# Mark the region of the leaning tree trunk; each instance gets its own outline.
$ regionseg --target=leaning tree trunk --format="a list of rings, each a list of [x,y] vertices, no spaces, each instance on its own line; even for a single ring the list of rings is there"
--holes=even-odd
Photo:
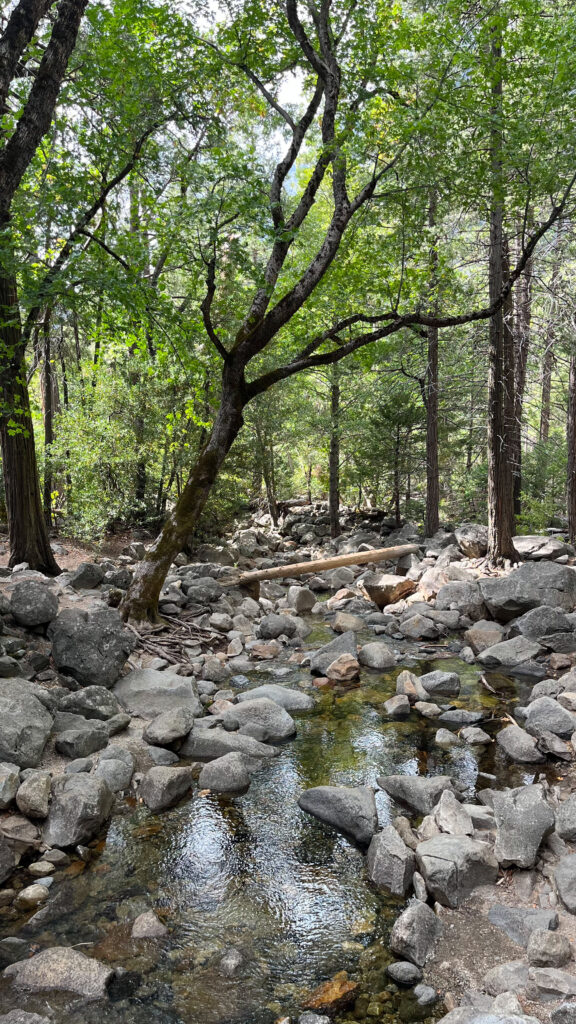
[[[567,476],[567,500],[568,532],[571,543],[576,543],[576,354],[572,352],[570,360],[567,426],[567,449],[568,453]]]
[[[204,508],[223,463],[243,424],[244,390],[243,372],[231,362],[224,367],[222,399],[209,439],[199,455],[175,507],[169,515],[159,536],[136,569],[132,583],[122,603],[122,613],[125,619],[156,621],[158,616],[158,601],[164,580],[175,557],[184,547]]]
[[[26,377],[16,282],[15,277],[0,277],[0,343],[2,347],[2,364],[0,368],[0,390],[2,405],[0,420],[0,440],[9,532],[10,566],[26,561],[32,569],[51,575],[57,575],[60,571],[51,549],[43,512],[40,486],[37,469],[33,426]]]
[[[332,538],[338,537],[341,532],[339,516],[340,498],[340,400],[339,369],[336,364],[333,369],[332,381],[330,394],[331,402],[330,438],[329,461],[329,508],[330,534]]]

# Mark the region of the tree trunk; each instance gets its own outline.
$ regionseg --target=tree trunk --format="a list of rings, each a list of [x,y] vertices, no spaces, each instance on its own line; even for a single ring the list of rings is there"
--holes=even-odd
[[[551,398],[552,376],[554,365],[554,348],[556,329],[555,321],[556,309],[556,294],[560,269],[559,256],[556,252],[553,262],[551,284],[551,303],[546,334],[542,371],[541,409],[539,435],[540,442],[545,443],[549,440],[551,412]],[[558,236],[555,244],[558,245]]]
[[[568,453],[567,474],[567,507],[569,539],[571,543],[576,543],[576,355],[573,351],[570,359],[567,428],[567,449]]]
[[[43,326],[44,350],[44,377],[43,381],[44,399],[44,484],[43,491],[44,517],[47,529],[52,527],[52,492],[53,488],[51,447],[54,441],[54,393],[53,370],[51,358],[51,344],[50,329],[51,309],[46,309]]]
[[[427,363],[425,383],[426,418],[426,492],[425,535],[429,537],[434,535],[439,528],[439,477],[438,454],[438,352],[439,330],[430,326],[427,330]],[[433,244],[430,255],[431,277],[431,286],[434,296],[432,311],[436,314],[438,305],[435,294],[438,272],[438,253],[436,244]],[[436,193],[432,190],[429,209],[429,226],[433,229],[436,225],[437,203]]]
[[[400,426],[398,425],[396,429],[396,436],[394,454],[393,483],[393,505],[396,525],[398,528],[401,524],[400,499]]]
[[[510,408],[512,396],[509,391],[513,368],[510,364],[512,355],[505,311],[501,306],[490,319],[489,328],[488,429],[488,556],[493,563],[500,563],[505,559],[518,560],[513,544],[514,520],[513,469],[510,454]],[[504,209],[504,193],[502,167],[502,126],[503,122],[502,50],[501,28],[495,25],[492,30],[491,55],[492,124],[490,141],[492,172],[492,207],[490,213],[489,298],[491,304],[496,301],[504,286],[505,244],[503,229]]]
[[[514,318],[514,400],[513,433],[514,497],[514,514],[520,516],[521,510],[522,476],[522,420],[530,338],[531,316],[533,261],[529,260],[518,282],[516,293],[517,297],[516,314]]]
[[[60,571],[51,549],[43,513],[35,450],[34,436],[26,378],[16,280],[12,277],[0,277],[0,340],[4,355],[0,371],[0,389],[2,401],[2,414],[0,418],[0,440],[8,521],[10,550],[10,566],[26,561],[31,568],[49,575],[58,575]]]
[[[158,600],[164,580],[175,557],[185,545],[205,506],[217,476],[228,453],[243,424],[243,408],[245,403],[243,369],[230,360],[224,367],[221,404],[209,439],[199,455],[174,509],[169,515],[159,536],[144,558],[138,565],[131,585],[122,604],[122,613],[126,619],[157,621]]]
[[[339,517],[340,497],[340,396],[339,369],[336,364],[333,369],[330,395],[331,404],[330,438],[329,461],[329,506],[330,534],[332,538],[338,537],[341,532]]]

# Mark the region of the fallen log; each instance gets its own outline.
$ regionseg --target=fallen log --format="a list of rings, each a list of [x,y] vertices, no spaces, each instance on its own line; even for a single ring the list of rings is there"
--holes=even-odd
[[[219,579],[226,586],[241,586],[258,591],[260,582],[322,572],[340,567],[352,565],[360,565],[387,560],[394,561],[406,555],[418,552],[420,547],[416,544],[407,544],[392,547],[329,557],[306,562],[295,563],[279,566],[269,569],[248,571],[242,574]]]

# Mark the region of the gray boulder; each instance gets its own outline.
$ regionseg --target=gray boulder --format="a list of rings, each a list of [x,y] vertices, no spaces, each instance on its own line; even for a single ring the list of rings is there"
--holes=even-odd
[[[410,716],[410,703],[407,696],[399,694],[384,702],[383,706],[386,714],[391,718],[404,718]]]
[[[79,715],[87,719],[94,719],[106,721],[123,711],[116,696],[108,688],[101,686],[87,686],[74,692],[65,695],[59,703],[59,710]]]
[[[441,923],[432,910],[428,905],[419,901],[414,901],[408,907],[397,919],[392,929],[389,942],[391,951],[396,955],[421,967],[425,964],[441,931]]]
[[[453,792],[447,789],[443,791],[434,811],[434,819],[441,832],[453,835],[472,835],[474,828],[473,822],[469,813],[457,799]]]
[[[531,934],[527,946],[528,960],[531,966],[556,968],[564,966],[572,959],[572,949],[568,938],[564,935],[545,929],[535,929]]]
[[[289,712],[312,710],[316,705],[313,697],[299,690],[272,683],[268,683],[242,692],[237,695],[238,704],[250,700],[265,698],[275,702]]]
[[[43,831],[43,841],[49,846],[66,847],[89,842],[98,834],[110,816],[114,800],[113,794],[105,781],[84,773],[61,776],[54,781],[52,802],[46,824]]]
[[[221,727],[209,728],[196,728],[189,733],[179,751],[181,757],[190,758],[196,761],[211,761],[232,752],[242,753],[252,757],[261,758],[267,758],[276,756],[280,753],[280,749],[238,732],[228,732]]]
[[[404,897],[410,889],[415,866],[414,854],[406,846],[393,826],[389,825],[372,838],[367,854],[366,863],[368,878],[379,887],[385,889],[393,895]]]
[[[545,761],[545,755],[538,749],[536,738],[531,736],[523,729],[515,725],[511,725],[506,727],[497,734],[496,740],[510,759],[520,763],[540,763]]]
[[[454,531],[457,544],[464,555],[470,558],[480,558],[486,555],[488,547],[488,531],[487,527],[481,524],[463,524]]]
[[[328,668],[336,658],[343,654],[349,654],[356,658],[357,656],[357,648],[356,633],[349,631],[338,636],[327,644],[310,653],[310,670],[312,675],[323,676]]]
[[[200,774],[198,782],[200,789],[208,789],[214,792],[227,793],[243,793],[248,789],[251,779],[250,760],[242,753],[232,752],[214,760],[205,765]]]
[[[4,1015],[3,1013],[0,1017],[0,1024],[52,1024],[49,1018],[32,1013],[19,1009],[15,1009]]]
[[[18,624],[28,628],[46,624],[55,619],[58,613],[58,598],[53,588],[49,584],[31,580],[23,580],[15,585],[10,600],[10,609],[11,613]]]
[[[260,623],[259,631],[262,638],[267,639],[275,639],[282,635],[292,638],[296,634],[297,628],[297,622],[293,616],[271,613],[263,617]]]
[[[110,688],[116,682],[127,659],[135,645],[135,638],[124,626],[118,612],[111,608],[103,607],[89,611],[76,609],[67,609],[61,612],[48,629],[52,643],[52,656],[59,671],[74,678],[83,686],[99,685]]]
[[[576,1001],[571,1001],[569,1002],[564,1002],[552,1010],[550,1017],[552,1024],[576,1024]]]
[[[395,667],[396,659],[393,653],[385,643],[376,641],[365,644],[361,647],[358,654],[358,659],[360,664],[369,668],[382,671]]]
[[[25,680],[15,679],[1,679],[0,684],[0,761],[15,764],[22,768],[36,767],[40,761],[52,727],[52,717],[41,702],[30,693],[30,685]]]
[[[196,717],[204,713],[198,697],[196,683],[192,677],[184,677],[168,671],[158,671],[151,669],[138,669],[130,672],[116,683],[113,692],[128,713],[147,719],[152,719],[169,710],[185,707]]]
[[[76,570],[71,573],[68,583],[72,588],[77,590],[86,589],[94,589],[104,580],[104,569],[96,563],[84,562],[79,564]]]
[[[20,784],[20,770],[18,765],[3,761],[0,765],[0,811],[7,809],[14,800]]]
[[[452,580],[439,587],[436,599],[436,610],[445,611],[454,608],[458,610],[459,614],[465,616],[475,622],[484,619],[486,614],[486,609],[481,591],[477,583],[458,580]]]
[[[53,947],[36,954],[34,957],[9,965],[4,972],[4,976],[10,979],[16,988],[33,992],[55,991],[70,992],[78,995],[88,1002],[107,998],[107,987],[114,974],[114,969],[70,947]]]
[[[366,846],[370,843],[378,827],[378,820],[373,789],[366,787],[352,787],[320,786],[304,791],[298,801],[299,807],[304,811],[311,814],[323,822],[334,827],[353,839],[360,845]]]
[[[451,696],[457,696],[460,691],[460,680],[458,675],[453,672],[447,672],[436,670],[420,676],[420,682],[430,696],[442,695]]]
[[[483,987],[490,995],[495,996],[505,992],[510,992],[521,994],[525,991],[528,981],[529,966],[522,961],[510,961],[498,965],[487,972],[483,979]]]
[[[174,707],[160,714],[146,725],[142,737],[150,744],[160,746],[168,746],[180,740],[184,739],[193,728],[195,717],[193,708],[184,705]]]
[[[541,1001],[554,1001],[561,997],[576,996],[576,977],[572,974],[557,968],[548,968],[530,967],[529,974],[528,995]]]
[[[564,708],[553,697],[543,696],[529,703],[525,723],[527,732],[534,736],[538,737],[547,731],[567,739],[576,731],[576,717]]]
[[[511,907],[496,903],[488,912],[488,918],[491,923],[502,930],[515,942],[522,946],[527,947],[531,936],[534,931],[554,929],[558,928],[558,915],[554,911],[538,909]]]
[[[452,788],[452,779],[448,776],[440,776],[426,777],[407,775],[393,775],[389,776],[377,776],[377,784],[395,800],[405,804],[421,814],[431,814],[443,791]]]
[[[296,733],[296,726],[293,719],[285,709],[273,701],[265,698],[247,700],[234,706],[223,714],[222,719],[225,728],[241,728],[251,725],[258,725],[263,731],[262,738],[264,742],[279,742],[289,738]]]
[[[483,650],[478,654],[477,659],[481,664],[488,668],[512,668],[531,660],[544,651],[537,642],[520,635],[508,640],[500,642]]]
[[[51,777],[49,773],[44,771],[31,771],[19,787],[16,797],[17,806],[21,813],[33,819],[45,819],[48,815],[51,792]]]
[[[533,640],[540,640],[548,635],[563,632],[571,632],[573,627],[568,618],[561,609],[543,605],[527,612],[512,623],[511,630],[511,635],[521,634]]]
[[[414,964],[408,961],[397,961],[386,966],[386,974],[397,984],[411,987],[419,982],[422,978],[422,970]]]
[[[107,784],[113,793],[122,792],[129,788],[134,770],[134,765],[129,763],[122,759],[110,757],[105,759],[101,759],[94,772],[94,777],[104,780]]]
[[[494,883],[498,874],[498,864],[490,847],[487,843],[473,839],[468,836],[455,836],[442,834],[419,844],[416,851],[416,858],[419,869],[426,883],[427,888],[438,902],[445,906],[456,908],[466,899],[477,886]]]
[[[554,812],[545,799],[542,785],[530,785],[496,792],[493,796],[493,806],[497,831],[495,851],[495,855],[501,865],[507,867],[514,865],[521,868],[530,868],[534,865],[541,842],[554,828],[555,821]]]
[[[576,570],[549,562],[526,562],[507,576],[503,577],[480,579],[479,586],[484,600],[492,616],[500,622],[508,622],[533,608],[544,605],[572,611],[576,604]]]
[[[556,831],[561,838],[566,841],[572,843],[576,842],[576,793],[571,793],[566,800],[559,805],[556,810]]]
[[[140,784],[138,793],[146,805],[151,811],[156,812],[170,807],[177,803],[190,790],[193,780],[191,769],[187,768],[180,768],[156,766],[146,772]]]
[[[79,720],[71,727],[58,732],[55,742],[55,749],[64,756],[73,759],[86,757],[108,745],[109,733],[106,723],[96,720],[84,719],[80,716],[70,716]]]
[[[557,893],[565,908],[572,914],[576,914],[576,854],[570,854],[560,858],[554,870],[554,881]]]

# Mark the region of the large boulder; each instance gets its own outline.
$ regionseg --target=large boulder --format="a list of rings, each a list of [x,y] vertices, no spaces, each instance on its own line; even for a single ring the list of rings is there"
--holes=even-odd
[[[21,580],[13,589],[10,601],[10,609],[11,613],[18,624],[28,628],[46,624],[55,619],[58,613],[58,598],[53,587],[46,583],[32,580]]]
[[[358,658],[360,664],[369,668],[383,671],[395,667],[396,659],[391,649],[383,641],[373,641],[362,646],[359,651]]]
[[[128,713],[147,719],[152,719],[166,711],[184,707],[190,710],[195,717],[203,714],[203,709],[198,697],[197,687],[193,678],[177,675],[173,672],[148,669],[138,669],[130,672],[116,683],[113,692]]]
[[[539,737],[546,733],[552,733],[557,736],[568,738],[576,731],[576,716],[561,706],[554,698],[547,696],[542,696],[531,702],[528,706],[525,723],[527,732],[534,736]]]
[[[494,645],[483,650],[479,654],[477,660],[484,666],[488,668],[498,668],[511,669],[533,659],[543,652],[542,645],[524,636],[520,635],[510,639],[499,642]]]
[[[239,703],[256,699],[266,698],[276,703],[289,712],[310,710],[315,707],[315,702],[313,697],[299,690],[277,684],[269,683],[239,693],[237,699]]]
[[[503,904],[495,904],[489,909],[488,916],[489,922],[499,928],[515,942],[527,948],[532,932],[558,928],[559,923],[556,911],[530,908],[510,907]]]
[[[546,760],[545,756],[538,748],[536,738],[530,735],[523,729],[515,725],[509,725],[497,733],[496,740],[499,745],[511,760],[521,763],[540,763]]]
[[[297,621],[293,616],[282,614],[270,613],[262,618],[259,629],[260,636],[265,639],[275,639],[283,635],[290,638],[295,635],[297,628]]]
[[[146,772],[140,784],[138,793],[146,805],[151,811],[156,812],[170,807],[177,803],[191,788],[193,780],[191,768],[180,768],[160,766],[155,766]]]
[[[367,873],[370,880],[379,887],[385,889],[393,895],[404,897],[410,889],[415,866],[414,855],[406,846],[393,826],[389,825],[372,838],[367,854],[366,863]]]
[[[355,658],[357,657],[357,647],[356,636],[353,631],[349,631],[340,635],[325,645],[310,653],[310,670],[313,675],[321,676],[325,675],[326,670],[333,662],[337,658],[342,654],[349,654]]]
[[[458,675],[453,672],[447,672],[436,670],[420,676],[420,683],[429,695],[434,696],[458,696],[460,689],[460,680]]]
[[[86,589],[94,589],[104,580],[104,569],[96,563],[82,562],[71,574],[69,578],[69,584],[72,588],[77,590]]]
[[[194,709],[183,705],[174,707],[162,713],[148,723],[143,732],[143,738],[152,745],[169,746],[187,736],[193,727],[194,723]]]
[[[22,679],[0,679],[0,761],[16,764],[21,768],[36,767],[40,761],[53,724],[52,716],[34,694],[33,685]]]
[[[372,601],[381,609],[413,594],[417,588],[416,583],[406,577],[392,574],[369,572],[363,576],[361,583],[361,589],[370,601]]]
[[[444,790],[453,788],[452,779],[448,776],[440,776],[426,777],[407,775],[377,776],[377,784],[395,800],[404,804],[421,814],[430,814],[439,800]]]
[[[571,556],[575,554],[574,547],[559,537],[542,535],[524,535],[514,537],[514,545],[518,553],[526,560],[538,560],[549,559],[553,560],[566,555]]]
[[[367,846],[371,841],[378,827],[378,819],[373,789],[366,787],[355,787],[319,786],[303,792],[298,801],[299,807],[325,823],[331,825],[353,839],[360,845]]]
[[[250,784],[253,760],[248,758],[243,753],[231,752],[206,764],[200,773],[198,783],[201,790],[208,789],[215,792],[226,793],[242,793],[246,791]]]
[[[507,576],[481,579],[479,585],[484,601],[493,617],[501,622],[508,622],[533,608],[544,605],[570,611],[576,606],[576,569],[548,562],[526,562]]]
[[[558,806],[555,813],[556,823],[556,831],[561,838],[566,841],[572,843],[576,842],[576,792],[570,794],[567,799]]]
[[[557,893],[562,903],[570,913],[576,914],[576,854],[569,854],[560,858],[554,870],[554,881]]]
[[[10,979],[16,988],[34,992],[62,991],[77,994],[87,1001],[107,998],[107,987],[114,974],[114,969],[70,947],[53,947],[37,953],[34,957],[11,964],[4,970],[4,976]]]
[[[243,728],[257,726],[261,733],[258,738],[265,742],[276,743],[289,738],[296,733],[296,725],[289,713],[282,706],[267,698],[259,698],[259,699],[247,700],[232,707],[223,713],[222,720],[225,728]]]
[[[498,875],[498,863],[488,843],[476,840],[464,835],[452,835],[442,834],[417,845],[416,858],[420,872],[424,878],[428,890],[438,902],[445,906],[456,908],[466,899],[477,886],[494,883]]]
[[[116,696],[108,688],[101,686],[88,686],[66,695],[59,701],[59,710],[79,715],[87,719],[93,719],[107,721],[123,711]]]
[[[453,609],[458,610],[459,614],[465,616],[474,621],[483,620],[486,614],[486,608],[482,594],[477,583],[473,582],[453,580],[447,582],[438,589],[436,600],[436,609],[442,611]]]
[[[124,626],[118,612],[111,608],[103,607],[92,610],[64,609],[49,627],[49,635],[52,641],[52,653],[54,661],[59,671],[74,678],[83,686],[99,685],[110,688],[116,682],[127,659],[135,645],[135,638]]]
[[[391,951],[396,955],[415,964],[420,967],[424,966],[442,929],[441,923],[431,908],[425,903],[415,900],[408,907],[397,919],[392,929],[389,943]]]
[[[112,791],[104,780],[83,773],[60,776],[52,785],[53,797],[47,821],[43,831],[43,840],[48,846],[67,847],[91,841],[100,831],[110,816],[114,800]]]
[[[491,620],[481,619],[474,623],[474,625],[464,632],[464,639],[475,653],[479,653],[488,648],[495,646],[503,640],[505,634],[505,630],[504,626]]]
[[[202,762],[211,761],[232,752],[241,753],[251,757],[262,758],[269,758],[280,754],[280,749],[237,731],[229,732],[220,727],[210,728],[196,728],[188,734],[179,750],[180,756]]]
[[[461,551],[466,557],[473,558],[480,558],[486,555],[488,548],[488,531],[487,527],[481,524],[463,524],[454,531],[457,544]]]
[[[553,831],[555,822],[554,812],[545,799],[544,792],[541,785],[536,784],[495,792],[493,796],[493,806],[497,831],[495,851],[495,855],[501,865],[507,867],[514,865],[521,868],[530,868],[534,865],[542,839]]]
[[[540,640],[544,637],[561,632],[573,632],[573,626],[563,611],[559,608],[542,605],[527,612],[515,620],[510,627],[510,636],[521,634],[533,640]]]

